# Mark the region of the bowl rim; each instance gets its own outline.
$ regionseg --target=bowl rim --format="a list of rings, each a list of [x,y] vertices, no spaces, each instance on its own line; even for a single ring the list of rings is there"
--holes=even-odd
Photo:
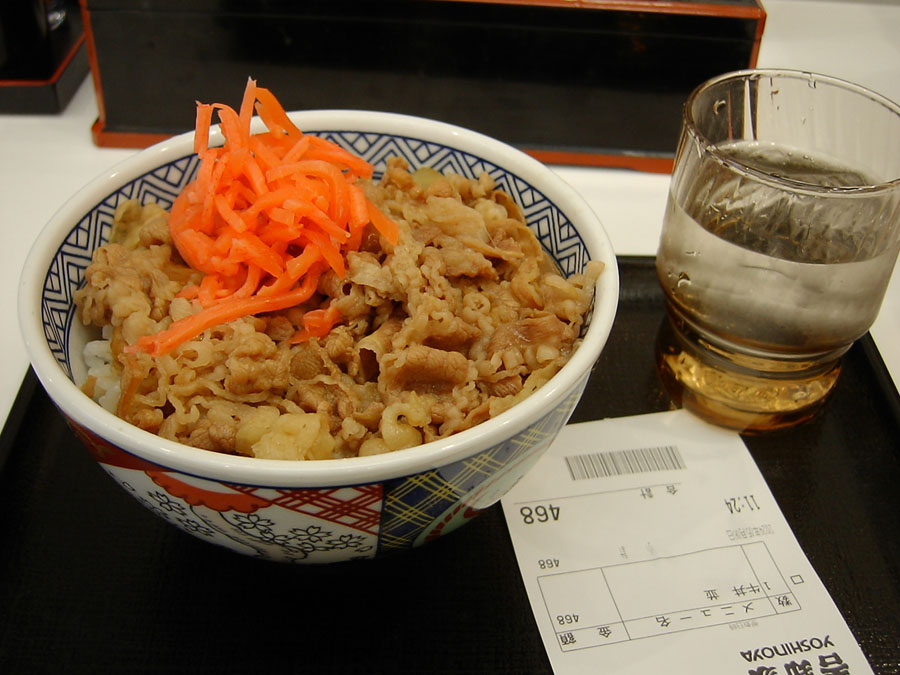
[[[192,154],[194,131],[185,132],[147,148],[98,175],[64,203],[37,236],[26,259],[19,288],[18,309],[20,328],[34,371],[55,405],[68,417],[126,452],[171,470],[206,479],[256,486],[329,487],[374,483],[428,471],[482,452],[514,436],[555,408],[587,378],[609,335],[618,305],[619,275],[611,241],[599,219],[579,193],[548,167],[511,145],[477,132],[448,123],[399,113],[347,110],[290,111],[290,117],[304,132],[354,131],[392,135],[439,143],[489,161],[539,189],[574,224],[580,224],[579,234],[592,259],[606,263],[596,289],[591,323],[580,345],[560,371],[527,398],[500,415],[451,436],[408,449],[368,457],[307,461],[291,461],[227,455],[172,442],[123,421],[89,398],[71,381],[53,357],[43,332],[40,301],[47,270],[62,241],[87,212],[124,185],[163,165]],[[221,141],[221,135],[216,127],[210,133],[211,142]]]

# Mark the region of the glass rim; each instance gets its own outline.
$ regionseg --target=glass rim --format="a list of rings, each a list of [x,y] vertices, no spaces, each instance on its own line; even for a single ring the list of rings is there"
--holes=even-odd
[[[873,184],[853,186],[826,186],[780,176],[749,166],[718,150],[716,144],[712,143],[700,129],[692,112],[693,105],[699,96],[711,87],[730,81],[756,80],[768,77],[775,77],[820,82],[864,97],[885,108],[900,120],[900,105],[880,93],[844,79],[810,71],[795,69],[763,68],[731,71],[710,78],[695,87],[686,100],[683,109],[682,121],[686,131],[695,138],[701,149],[731,170],[779,189],[789,189],[796,192],[822,196],[843,196],[866,195],[900,188],[900,175],[889,180]]]

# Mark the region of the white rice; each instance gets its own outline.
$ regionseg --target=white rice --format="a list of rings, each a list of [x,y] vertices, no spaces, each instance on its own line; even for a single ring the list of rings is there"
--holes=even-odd
[[[111,349],[111,326],[105,326],[101,339],[88,342],[85,346],[83,352],[84,360],[88,370],[88,377],[95,377],[94,400],[111,412],[115,413],[121,394],[120,378],[113,364],[113,359]]]

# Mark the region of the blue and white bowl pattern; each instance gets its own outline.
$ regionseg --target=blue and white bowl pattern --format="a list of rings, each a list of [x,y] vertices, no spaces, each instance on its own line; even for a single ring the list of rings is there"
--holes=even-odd
[[[165,520],[193,535],[249,555],[281,561],[328,562],[368,557],[416,546],[450,531],[495,502],[530,468],[568,419],[583,390],[589,373],[586,368],[577,383],[553,407],[543,409],[528,426],[483,451],[436,468],[375,482],[331,487],[293,485],[282,488],[217,480],[142,459],[96,434],[67,414],[70,423],[107,472],[145,506]],[[125,183],[99,201],[72,228],[58,248],[45,277],[41,297],[41,316],[44,336],[56,362],[71,381],[80,364],[83,336],[72,338],[81,328],[76,319],[72,295],[80,286],[94,250],[108,240],[115,211],[121,202],[133,199],[170,208],[177,194],[194,178],[199,162],[194,154],[174,159]],[[389,133],[332,130],[310,132],[327,138],[376,165],[376,179],[384,172],[388,157],[403,156],[412,168],[429,167],[474,178],[486,171],[520,205],[532,230],[566,276],[580,272],[591,257],[580,235],[564,213],[535,186],[482,157],[435,142]]]

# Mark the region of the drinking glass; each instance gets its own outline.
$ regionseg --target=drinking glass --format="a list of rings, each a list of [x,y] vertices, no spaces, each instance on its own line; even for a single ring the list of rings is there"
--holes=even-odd
[[[748,432],[758,432],[790,426],[810,418],[822,407],[838,379],[842,354],[869,329],[878,312],[900,249],[900,106],[860,86],[823,75],[783,70],[751,70],[725,74],[700,85],[687,99],[657,257],[657,274],[666,297],[667,317],[657,341],[657,364],[664,383],[675,401],[714,423]]]

